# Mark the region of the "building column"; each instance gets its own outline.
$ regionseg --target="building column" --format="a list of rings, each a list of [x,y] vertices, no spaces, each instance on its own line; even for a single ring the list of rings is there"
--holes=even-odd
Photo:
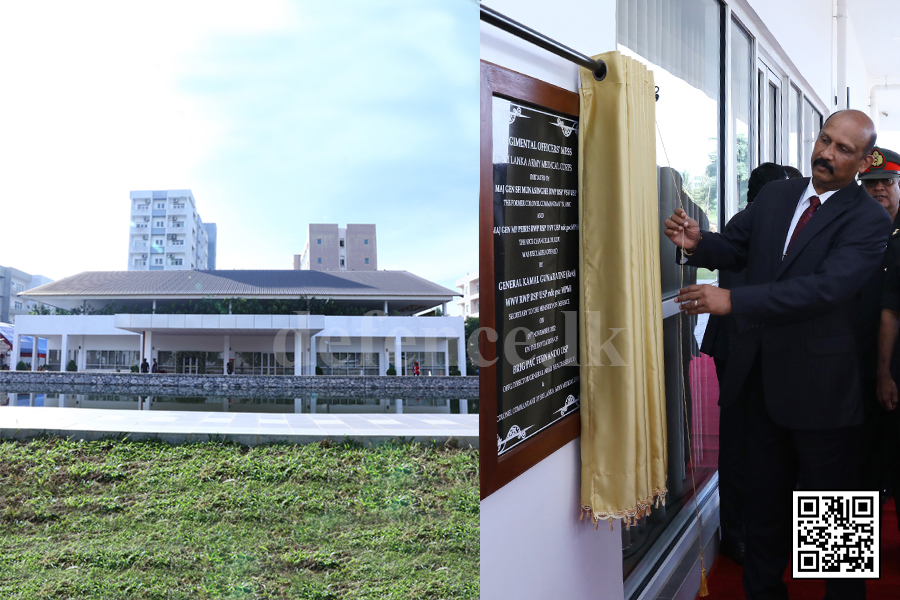
[[[444,339],[442,344],[443,348],[445,367],[445,371],[444,376],[450,376],[449,351],[449,339]]]
[[[303,362],[302,358],[304,350],[303,337],[302,332],[295,330],[294,333],[294,375],[303,375]]]
[[[457,340],[458,367],[462,376],[467,376],[466,367],[466,343],[465,334],[463,333]]]
[[[397,372],[397,376],[403,375],[402,362],[402,336],[398,334],[395,338],[395,364],[395,368]]]
[[[230,355],[230,336],[226,335],[224,338],[223,363],[223,374],[228,374],[227,368],[229,363]]]
[[[317,351],[316,347],[317,343],[317,335],[311,335],[309,343],[310,357],[310,361],[308,371],[310,375],[316,375],[316,368],[318,363],[317,358]]]
[[[67,366],[68,360],[69,334],[62,334],[61,338],[60,361],[60,372],[65,372]]]
[[[17,365],[20,360],[21,352],[21,342],[22,336],[19,332],[14,333],[13,346],[11,357],[11,363],[9,368],[12,371],[16,370]]]
[[[398,414],[402,414],[403,412],[403,400],[401,399],[396,399],[395,402],[395,413]]]
[[[63,393],[62,392],[59,396],[58,404],[58,408],[65,408],[67,396],[67,394]]]
[[[388,363],[387,338],[381,338],[381,346],[379,349],[379,376],[385,376],[388,367]]]
[[[388,313],[388,301],[386,300],[384,300],[383,307],[383,311],[385,314],[386,316]]]
[[[467,399],[460,399],[459,402],[459,414],[468,414],[468,403]]]
[[[77,356],[77,363],[78,371],[81,372],[86,370],[86,355],[87,351],[86,346],[86,336],[81,336],[81,344],[78,351]]]
[[[39,343],[39,339],[37,335],[32,336],[32,354],[31,371],[37,371],[38,363]]]
[[[152,353],[153,331],[145,331],[144,336],[144,347],[142,351],[142,355],[145,355],[148,363],[152,366]]]

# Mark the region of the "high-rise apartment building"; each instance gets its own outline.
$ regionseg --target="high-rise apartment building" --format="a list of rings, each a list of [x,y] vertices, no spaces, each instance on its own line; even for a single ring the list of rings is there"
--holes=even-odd
[[[377,255],[376,226],[372,224],[347,224],[345,228],[339,228],[337,224],[309,224],[307,240],[301,255],[294,255],[294,270],[344,271],[377,271]]]
[[[205,270],[216,269],[216,226],[212,223],[204,224],[197,211],[195,200],[190,190],[164,190],[160,191],[130,191],[131,213],[128,259],[128,270]]]
[[[476,271],[456,280],[456,287],[462,298],[456,299],[456,303],[461,307],[463,317],[479,317],[479,273],[477,269]]]
[[[0,323],[15,323],[15,316],[27,314],[35,304],[35,302],[17,297],[19,293],[54,281],[41,275],[32,275],[11,267],[0,266]]]

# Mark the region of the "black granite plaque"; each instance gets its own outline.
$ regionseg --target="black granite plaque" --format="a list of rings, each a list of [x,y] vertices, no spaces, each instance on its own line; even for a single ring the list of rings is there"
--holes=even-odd
[[[577,321],[579,286],[578,281],[578,120],[495,96],[492,100],[493,148],[494,270],[497,341],[497,404],[498,456],[580,408]]]

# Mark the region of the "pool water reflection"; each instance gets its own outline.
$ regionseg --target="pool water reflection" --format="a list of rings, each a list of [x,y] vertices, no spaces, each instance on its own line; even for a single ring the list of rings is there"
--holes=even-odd
[[[0,408],[8,406],[19,406],[114,409],[118,410],[179,411],[289,414],[476,414],[478,410],[478,399],[440,398],[386,398],[340,397],[312,394],[291,398],[256,397],[237,395],[222,396],[144,395],[81,393],[20,393],[0,391]]]

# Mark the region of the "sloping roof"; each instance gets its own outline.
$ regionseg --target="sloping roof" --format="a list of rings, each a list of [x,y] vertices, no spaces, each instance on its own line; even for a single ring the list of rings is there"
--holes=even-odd
[[[224,270],[208,271],[183,270],[179,271],[114,271],[86,272],[34,288],[22,294],[31,297],[75,297],[79,298],[102,297],[124,298],[131,297],[295,297],[300,296],[323,299],[332,297],[349,298],[378,298],[387,297],[426,298],[458,296],[458,293],[405,271],[328,272],[305,270]]]

